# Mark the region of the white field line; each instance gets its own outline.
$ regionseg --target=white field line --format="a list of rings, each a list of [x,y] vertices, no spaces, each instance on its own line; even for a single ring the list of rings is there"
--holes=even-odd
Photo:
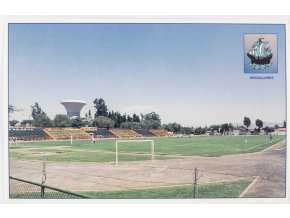
[[[247,151],[260,146],[273,142],[279,141],[281,139],[277,139],[277,140],[270,141],[265,143],[259,144],[250,148],[245,149],[244,151]],[[275,144],[274,143],[274,145],[275,145]],[[272,146],[271,145],[271,147],[272,147]],[[264,149],[264,151],[265,151],[265,150]]]
[[[274,149],[278,151],[281,150],[286,149],[286,147],[281,147],[283,148],[280,148]]]
[[[252,182],[243,192],[239,197],[240,198],[244,196],[249,190],[257,181],[259,178],[259,176],[257,176]]]
[[[283,140],[277,143],[272,145],[266,149],[263,150],[250,153],[241,153],[237,154],[223,155],[219,157],[221,157],[230,156],[228,157],[233,156],[240,156],[249,155],[253,155],[257,154],[262,153],[276,146],[278,143],[286,141],[285,140],[284,138]]]
[[[66,152],[79,152],[103,154],[115,154],[115,151],[103,150],[89,150],[73,149],[69,149],[64,146],[61,146],[61,148],[53,147],[41,147],[43,148],[37,147],[21,148],[21,150],[13,151],[15,153],[23,155],[27,155],[44,154],[54,153],[53,155],[62,155]],[[172,155],[168,154],[168,155],[159,154],[155,154],[156,157],[169,157],[185,159],[186,158],[190,158],[193,156],[176,155]],[[123,151],[119,153],[123,155],[132,155],[147,156],[151,155],[150,153],[130,152],[123,152]],[[36,149],[37,150],[46,149],[51,151],[32,151]],[[62,153],[56,153],[54,152],[56,151],[54,150],[64,152]],[[68,147],[71,148],[71,147],[72,146]],[[39,160],[34,160],[37,161]]]
[[[273,145],[269,147],[262,151],[266,151],[271,149],[276,146],[280,143],[285,142],[285,147],[286,145],[286,139],[284,139],[280,141],[275,144],[273,144]]]

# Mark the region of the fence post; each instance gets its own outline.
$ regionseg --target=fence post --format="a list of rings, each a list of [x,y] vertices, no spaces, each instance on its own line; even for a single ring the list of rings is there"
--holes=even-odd
[[[194,198],[198,197],[196,196],[197,188],[197,181],[198,171],[196,167],[195,167],[193,175],[193,198]]]
[[[43,166],[42,173],[43,173],[42,177],[41,194],[41,198],[44,198],[45,196],[44,197],[45,193],[45,186],[44,186],[46,179],[46,157],[44,154]]]
[[[45,188],[42,184],[41,186],[41,198],[44,198],[45,190]]]

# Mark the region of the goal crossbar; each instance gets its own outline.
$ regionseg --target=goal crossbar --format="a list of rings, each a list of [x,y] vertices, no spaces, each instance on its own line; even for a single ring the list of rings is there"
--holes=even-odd
[[[151,142],[151,161],[153,165],[154,163],[154,140],[116,140],[116,146],[115,144],[116,152],[116,166],[118,166],[118,155],[119,151],[118,144],[120,143],[137,142],[135,143],[147,142]]]

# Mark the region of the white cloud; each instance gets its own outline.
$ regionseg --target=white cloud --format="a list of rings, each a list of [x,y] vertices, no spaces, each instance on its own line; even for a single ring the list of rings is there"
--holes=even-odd
[[[157,112],[158,112],[158,108],[152,105],[131,105],[133,106],[129,106],[121,108],[120,112],[123,113],[129,114],[133,114],[134,113],[139,114],[143,113],[144,114],[152,112],[152,111]]]

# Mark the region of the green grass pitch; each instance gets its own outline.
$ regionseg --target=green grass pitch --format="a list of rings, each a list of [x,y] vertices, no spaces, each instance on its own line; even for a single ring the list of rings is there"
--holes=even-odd
[[[220,156],[256,152],[261,151],[285,139],[285,136],[274,136],[271,142],[268,136],[192,136],[194,137],[172,138],[151,138],[155,144],[155,159],[161,159],[180,158],[188,156]],[[64,141],[47,141],[25,142],[18,142],[16,147],[14,142],[10,148],[10,158],[14,159],[35,160],[42,160],[43,158],[42,153],[47,155],[47,161],[60,162],[111,162],[115,161],[115,143],[116,139],[104,139],[100,140],[97,140],[95,145],[92,146],[91,140],[74,140],[72,145],[70,144],[70,140]],[[135,161],[150,160],[150,143],[146,142],[138,143],[130,142],[132,143],[123,143],[119,145],[119,150],[120,154],[119,159],[121,161]],[[22,151],[26,149],[26,153]],[[245,139],[247,142],[245,145]]]

